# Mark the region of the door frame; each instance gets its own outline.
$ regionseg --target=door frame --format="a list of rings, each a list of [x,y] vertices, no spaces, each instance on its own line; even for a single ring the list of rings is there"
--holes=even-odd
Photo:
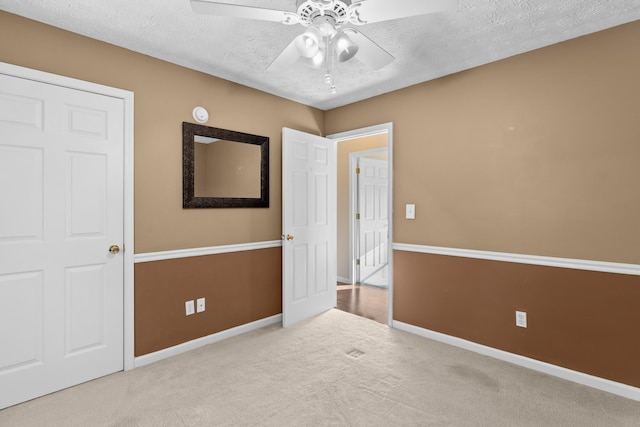
[[[124,110],[124,136],[123,159],[124,181],[123,196],[124,200],[123,211],[124,226],[123,237],[123,310],[124,314],[123,323],[123,362],[124,370],[130,370],[135,367],[134,350],[134,209],[134,93],[129,91],[54,74],[6,63],[0,61],[0,74],[11,76],[81,91],[93,93],[123,100]]]
[[[384,148],[378,148],[353,152],[349,154],[349,236],[349,251],[351,264],[349,280],[353,286],[360,277],[360,275],[356,261],[359,257],[360,253],[359,249],[360,235],[360,229],[358,221],[356,219],[356,213],[360,212],[359,201],[359,186],[358,175],[356,172],[356,168],[360,159],[366,157],[378,154],[388,154],[389,150],[388,146]]]
[[[338,145],[341,141],[374,135],[382,133],[387,133],[388,139],[387,150],[388,148],[388,163],[389,167],[388,180],[388,214],[390,219],[389,224],[388,256],[389,272],[388,301],[388,315],[387,322],[388,326],[392,326],[393,318],[393,245],[393,122],[389,122],[380,124],[329,135],[325,137],[334,140]],[[354,232],[350,230],[350,236]]]

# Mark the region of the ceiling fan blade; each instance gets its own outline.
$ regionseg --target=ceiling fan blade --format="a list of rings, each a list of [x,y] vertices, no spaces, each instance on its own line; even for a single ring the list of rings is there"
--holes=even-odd
[[[347,12],[351,17],[351,22],[355,24],[364,24],[391,20],[451,10],[455,10],[457,4],[457,0],[397,0],[393,1],[383,0],[360,0],[352,3],[349,7]]]
[[[200,0],[191,0],[190,3],[193,11],[197,13],[236,18],[278,22],[291,25],[299,23],[300,19],[298,15],[291,12],[253,7],[240,5]]]
[[[395,58],[385,50],[366,36],[352,28],[346,28],[342,31],[346,33],[359,48],[355,57],[366,65],[375,70],[383,67],[393,62]]]
[[[296,62],[301,56],[299,51],[296,46],[296,39],[294,39],[267,68],[267,71],[283,71],[289,66]]]

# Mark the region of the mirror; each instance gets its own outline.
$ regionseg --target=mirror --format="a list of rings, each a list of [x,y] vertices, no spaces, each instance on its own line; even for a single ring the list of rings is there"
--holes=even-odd
[[[222,208],[245,207],[269,207],[268,189],[269,163],[269,137],[260,136],[183,122],[183,208]]]

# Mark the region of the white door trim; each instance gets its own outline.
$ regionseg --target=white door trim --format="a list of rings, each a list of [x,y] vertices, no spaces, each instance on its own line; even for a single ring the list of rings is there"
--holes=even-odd
[[[134,272],[133,268],[134,264],[134,234],[133,230],[134,222],[134,175],[133,171],[134,165],[134,96],[133,92],[66,77],[54,74],[0,62],[0,73],[6,75],[58,86],[122,99],[124,104],[124,234],[123,238],[124,244],[123,258],[124,264],[124,293],[123,297],[124,311],[124,351],[123,358],[125,371],[135,368],[134,355]]]
[[[388,201],[388,214],[390,219],[389,226],[389,239],[388,252],[389,274],[388,301],[388,317],[387,324],[391,327],[393,320],[393,233],[393,154],[393,122],[389,122],[381,124],[330,135],[327,135],[327,138],[334,140],[338,143],[345,140],[374,135],[382,133],[387,133],[388,137],[388,160],[389,164]]]

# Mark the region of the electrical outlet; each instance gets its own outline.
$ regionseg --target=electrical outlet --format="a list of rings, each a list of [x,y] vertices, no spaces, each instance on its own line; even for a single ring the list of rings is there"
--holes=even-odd
[[[520,311],[516,311],[516,326],[524,328],[527,328],[527,313],[525,312]]]
[[[206,311],[205,310],[205,299],[204,297],[202,298],[198,298],[196,304],[196,309],[198,313]]]
[[[190,300],[185,302],[185,308],[186,314],[187,316],[192,315],[195,313],[194,306],[194,301],[192,300]]]

